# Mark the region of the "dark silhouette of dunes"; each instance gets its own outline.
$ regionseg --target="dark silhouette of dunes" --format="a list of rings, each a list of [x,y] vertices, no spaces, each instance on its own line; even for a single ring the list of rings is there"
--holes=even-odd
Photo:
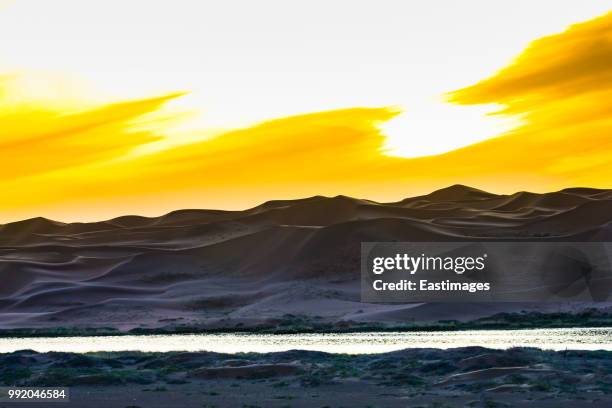
[[[110,326],[122,329],[184,324],[205,327],[227,327],[257,325],[290,315],[330,322],[348,321],[399,322],[409,320],[471,319],[506,311],[580,309],[584,304],[408,304],[380,305],[359,303],[360,243],[367,241],[443,241],[476,240],[607,241],[612,239],[612,191],[587,188],[573,188],[546,194],[521,192],[510,195],[498,195],[460,185],[455,185],[432,193],[392,203],[382,203],[343,196],[270,201],[245,211],[180,210],[158,217],[124,216],[101,222],[83,223],[62,223],[39,217],[0,226],[0,275],[4,284],[0,287],[0,328],[29,327]]]
[[[415,197],[418,199],[436,202],[453,202],[476,201],[494,198],[496,197],[496,195],[480,190],[473,188],[457,184],[457,185],[450,186],[433,192],[425,196]],[[413,200],[412,198],[407,200]]]

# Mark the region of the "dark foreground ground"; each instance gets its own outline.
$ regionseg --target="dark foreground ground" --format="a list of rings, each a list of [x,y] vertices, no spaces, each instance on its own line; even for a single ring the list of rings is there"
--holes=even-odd
[[[612,351],[574,351],[556,352],[527,348],[520,348],[503,351],[471,347],[446,350],[432,349],[410,349],[384,354],[354,356],[301,351],[264,354],[170,353],[97,353],[89,354],[18,352],[0,355],[0,381],[5,385],[34,386],[70,386],[71,402],[67,404],[31,403],[0,403],[0,406],[40,407],[45,406],[96,407],[238,407],[243,408],[266,407],[437,407],[612,407]]]

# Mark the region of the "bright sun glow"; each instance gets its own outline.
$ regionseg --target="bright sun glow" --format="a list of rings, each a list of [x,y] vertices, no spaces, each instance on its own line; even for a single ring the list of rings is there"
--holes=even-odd
[[[494,137],[516,126],[518,121],[514,118],[505,117],[491,114],[501,108],[497,106],[462,106],[452,105],[439,101],[425,101],[424,103],[409,110],[388,121],[381,123],[379,127],[388,140],[384,148],[387,154],[395,156],[408,157],[419,157],[440,154]]]

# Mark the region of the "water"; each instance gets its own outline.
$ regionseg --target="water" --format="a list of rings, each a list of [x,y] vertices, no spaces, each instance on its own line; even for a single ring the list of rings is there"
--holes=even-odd
[[[334,353],[359,354],[382,353],[407,348],[439,348],[443,349],[468,346],[480,346],[499,349],[521,346],[555,350],[575,349],[590,350],[612,350],[612,328],[566,328],[562,329],[492,330],[441,332],[384,332],[329,334],[290,334],[274,335],[233,333],[215,334],[147,335],[79,337],[19,338],[0,338],[0,352],[4,353],[24,349],[31,349],[41,352],[57,351],[66,352],[131,351],[156,352],[181,351],[210,351],[224,353],[255,352],[276,352],[296,349],[320,351]]]

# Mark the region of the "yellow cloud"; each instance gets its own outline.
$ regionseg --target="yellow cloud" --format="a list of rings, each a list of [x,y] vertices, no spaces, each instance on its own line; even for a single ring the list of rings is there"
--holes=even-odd
[[[136,131],[130,123],[148,112],[156,111],[164,102],[178,95],[170,95],[150,99],[111,104],[97,108],[73,113],[67,113],[33,103],[29,104],[21,103],[17,104],[5,103],[0,105],[0,161],[2,165],[0,180],[11,180],[108,159],[117,158],[137,146],[157,140],[161,137],[149,131]],[[1,93],[7,91],[0,86]]]
[[[496,157],[503,165],[504,171],[545,176],[549,178],[551,187],[574,185],[611,186],[612,158],[612,12],[593,20],[572,26],[564,32],[534,41],[515,62],[495,75],[472,86],[456,91],[449,96],[452,101],[463,104],[499,103],[505,106],[501,114],[520,115],[523,119],[523,125],[504,136],[464,150],[459,154]]]
[[[75,209],[86,218],[92,213],[119,214],[126,212],[154,213],[179,207],[208,206],[242,206],[271,197],[326,193],[342,190],[348,183],[366,187],[369,172],[383,156],[380,151],[385,139],[376,125],[397,113],[387,108],[356,108],[310,114],[269,121],[253,127],[228,132],[214,138],[120,161],[100,161],[42,174],[23,180],[6,181],[4,187],[15,193],[3,203],[5,208],[30,212],[46,209],[55,214],[75,214]],[[37,185],[37,195],[26,193],[32,185]],[[111,207],[109,212],[100,207]]]
[[[501,103],[508,106],[506,112],[519,113],[538,108],[542,103],[547,104],[559,98],[563,99],[612,87],[612,12],[598,18],[572,26],[564,32],[536,40],[509,66],[501,70],[497,74],[474,85],[452,93],[451,100],[463,104]]]

